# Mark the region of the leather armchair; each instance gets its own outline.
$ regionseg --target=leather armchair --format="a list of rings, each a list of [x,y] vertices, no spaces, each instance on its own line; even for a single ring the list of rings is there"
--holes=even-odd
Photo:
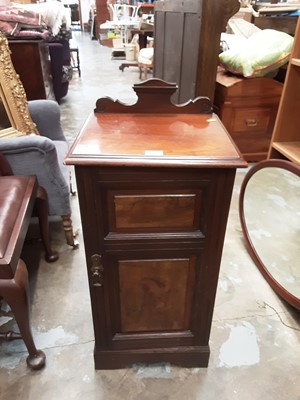
[[[42,186],[46,191],[48,198],[50,216],[61,216],[63,221],[64,230],[67,242],[70,246],[77,247],[74,238],[71,216],[70,195],[70,172],[68,167],[64,163],[64,158],[68,149],[68,144],[62,130],[60,122],[60,109],[57,103],[51,100],[33,100],[28,102],[28,106],[31,117],[36,125],[40,135],[25,136],[8,138],[4,138],[0,140],[0,151],[5,157],[10,165],[14,175],[36,175],[39,186]]]

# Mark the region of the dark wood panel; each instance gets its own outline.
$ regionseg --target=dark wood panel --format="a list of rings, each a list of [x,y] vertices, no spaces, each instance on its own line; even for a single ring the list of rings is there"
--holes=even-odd
[[[272,110],[272,107],[250,108],[244,107],[246,108],[239,109],[237,108],[234,110],[232,124],[232,132],[244,132],[248,131],[254,132],[261,131],[265,132],[268,128],[270,122],[270,118]]]
[[[115,196],[116,228],[156,228],[160,227],[165,228],[193,228],[195,205],[195,195],[191,194],[183,194],[179,195],[173,194],[162,194],[158,195],[121,196]]]
[[[164,53],[165,51],[164,40],[156,40],[154,39],[156,43],[155,44],[155,53],[158,61],[156,62],[155,63],[155,76],[160,77],[164,76],[163,75],[164,67]],[[164,34],[163,33],[160,27],[164,26],[164,13],[160,12],[155,12],[155,21],[154,34],[154,38],[156,37],[157,38]]]
[[[193,288],[194,266],[188,259],[172,259],[170,260],[128,260],[120,261],[119,266],[120,297],[121,317],[121,332],[160,331],[187,330],[189,326],[190,316],[191,297],[193,293]]]
[[[177,232],[186,233],[194,237],[204,237],[208,219],[207,210],[212,199],[215,182],[215,173],[209,170],[199,179],[197,173],[193,172],[178,174],[176,170],[167,174],[164,169],[149,170],[145,169],[141,180],[141,175],[134,174],[133,171],[124,168],[119,174],[113,174],[111,170],[107,170],[107,176],[104,170],[92,179],[97,183],[97,199],[96,212],[104,207],[108,210],[103,219],[102,227],[107,240],[118,238],[112,233],[120,233],[124,239],[126,235],[139,234],[141,238],[146,234],[157,234],[170,235]]]
[[[194,38],[198,38],[200,34],[201,22],[197,14],[187,13],[186,12],[184,22],[183,39],[181,63],[181,69],[179,85],[181,89],[180,90],[180,95],[182,99],[191,99],[195,97],[196,91],[196,80],[191,81],[191,77],[196,76],[197,74],[198,62],[197,57],[193,56],[197,53],[197,45],[198,41]]]
[[[205,345],[201,346],[183,346],[172,348],[169,347],[159,348],[155,351],[145,348],[141,349],[119,350],[105,350],[95,347],[94,355],[95,361],[95,369],[105,369],[128,368],[128,366],[139,363],[144,364],[165,363],[167,359],[172,365],[177,365],[180,367],[191,368],[193,367],[198,368],[199,366],[204,367],[208,366],[210,351],[209,345]]]
[[[291,35],[294,35],[295,33],[297,22],[297,16],[280,16],[276,15],[278,16],[263,16],[253,17],[253,24],[260,28],[261,29],[272,29],[284,32]]]
[[[196,194],[181,194],[177,193],[169,194],[164,193],[156,194],[141,194],[139,195],[126,195],[122,196],[118,195],[114,196],[115,214],[115,224],[116,228],[126,229],[139,228],[145,229],[148,228],[159,228],[164,229],[173,228],[194,229],[194,223],[196,199]]]
[[[274,125],[282,89],[282,84],[276,80],[263,77],[252,79],[248,79],[232,75],[221,69],[217,73],[216,79],[215,110],[228,130],[235,142],[247,161],[258,161],[266,158],[269,144]]]
[[[213,102],[215,86],[215,75],[219,61],[218,56],[220,52],[220,41],[221,33],[226,31],[227,23],[230,17],[237,13],[240,7],[240,2],[237,0],[202,0],[201,23],[200,38],[198,52],[198,64],[196,80],[196,96],[208,96]]]
[[[172,99],[176,103],[182,103],[200,96],[206,96],[213,100],[215,84],[215,78],[218,62],[218,55],[220,51],[220,38],[221,32],[226,30],[226,25],[229,18],[239,10],[240,4],[238,0],[166,0],[155,2],[154,61],[154,76],[172,82],[176,82],[179,86],[178,90]]]
[[[96,15],[95,28],[96,38],[100,40],[100,25],[108,20],[110,20],[110,17],[108,7],[107,0],[96,0]],[[112,39],[105,39],[107,40],[102,40],[100,41],[102,45],[106,45],[107,46],[112,47]]]
[[[197,321],[197,325],[201,325],[201,332],[196,327],[192,315],[194,311],[194,305],[193,300],[199,296],[196,301],[201,305],[201,297],[204,292],[206,278],[201,278],[201,287],[199,291],[199,274],[204,265],[202,259],[202,252],[197,249],[175,249],[174,245],[170,250],[159,250],[156,246],[152,249],[145,245],[143,250],[130,250],[128,246],[122,251],[112,249],[105,252],[104,263],[104,278],[103,285],[105,301],[106,326],[101,327],[105,332],[107,342],[110,348],[116,350],[125,350],[133,347],[139,349],[146,348],[150,342],[153,347],[161,348],[168,347],[205,345],[205,326],[201,318]],[[175,310],[174,302],[179,299],[172,288],[174,283],[176,289],[179,284],[179,293],[180,303],[177,307],[179,311]],[[163,324],[167,329],[159,329],[159,318]],[[170,318],[164,314],[178,313],[175,317]],[[155,325],[155,329],[149,325],[150,317]],[[97,313],[101,312],[99,306]]]
[[[263,158],[268,150],[270,142],[271,137],[271,133],[258,131],[256,132],[251,132],[251,141],[249,140],[249,136],[247,132],[238,132],[234,134],[235,139],[242,153],[246,156],[247,153],[247,159],[253,159],[253,154],[256,154]]]
[[[181,58],[180,56],[182,53],[182,38],[181,32],[183,28],[184,24],[184,15],[178,12],[174,12],[165,14],[164,28],[165,32],[164,41],[164,53],[163,64],[169,67],[163,69],[163,75],[161,78],[169,82],[176,83],[180,81]],[[174,29],[175,26],[178,29]],[[166,34],[170,32],[171,34]]]
[[[50,57],[47,43],[37,40],[11,40],[9,43],[9,47],[11,51],[11,58],[15,69],[18,74],[26,92],[26,96],[28,100],[54,98],[52,80],[50,69]]]

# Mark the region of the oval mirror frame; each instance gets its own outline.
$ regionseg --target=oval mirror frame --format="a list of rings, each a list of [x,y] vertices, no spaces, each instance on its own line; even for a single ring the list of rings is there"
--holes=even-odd
[[[239,198],[239,213],[243,234],[250,254],[253,260],[260,271],[273,290],[288,303],[300,311],[300,299],[288,291],[277,281],[274,278],[262,261],[254,246],[247,228],[244,209],[245,192],[248,184],[253,175],[264,168],[280,168],[289,171],[299,177],[300,177],[300,166],[286,160],[276,159],[269,159],[257,163],[248,171],[242,183]]]

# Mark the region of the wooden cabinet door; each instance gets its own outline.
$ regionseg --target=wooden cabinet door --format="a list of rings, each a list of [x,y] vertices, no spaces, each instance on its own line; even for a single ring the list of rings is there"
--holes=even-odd
[[[104,268],[103,275],[104,300],[106,312],[106,333],[108,340],[108,346],[113,349],[126,349],[145,347],[145,341],[152,342],[151,346],[158,347],[172,347],[180,345],[201,345],[201,340],[198,327],[201,321],[193,322],[194,308],[192,302],[197,294],[196,285],[199,280],[201,260],[199,251],[183,250],[164,250],[144,249],[139,251],[131,250],[123,251],[122,253],[111,250],[105,253],[103,263]],[[202,344],[206,345],[205,337],[202,337]],[[98,304],[97,311],[101,310],[101,304]]]
[[[96,368],[109,368],[113,365],[124,366],[139,359],[156,362],[171,358],[172,362],[187,366],[198,365],[207,366],[209,354],[208,342],[220,260],[230,197],[228,186],[232,187],[235,172],[213,169],[193,170],[167,169],[94,168],[82,167],[76,169],[76,173],[83,226],[96,341],[95,348]]]

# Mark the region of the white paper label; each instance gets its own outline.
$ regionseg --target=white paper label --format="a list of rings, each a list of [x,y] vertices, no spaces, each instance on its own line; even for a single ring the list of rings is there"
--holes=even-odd
[[[145,150],[145,153],[144,151],[145,156],[163,156],[164,154],[165,153],[161,150]]]

